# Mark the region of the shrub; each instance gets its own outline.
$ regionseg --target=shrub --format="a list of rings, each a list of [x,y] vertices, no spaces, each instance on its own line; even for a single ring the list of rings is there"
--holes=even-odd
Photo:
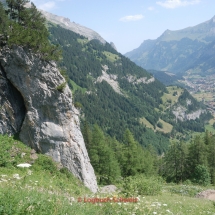
[[[77,102],[75,102],[74,105],[77,109],[81,109],[83,107],[81,103]]]
[[[53,160],[49,157],[44,155],[41,155],[36,161],[33,166],[34,169],[39,170],[44,170],[48,171],[53,174],[54,173],[58,174],[57,166],[56,165]]]
[[[163,128],[163,124],[160,122],[158,122],[157,125],[159,128]]]
[[[63,92],[64,88],[65,88],[67,83],[65,82],[56,87],[57,90],[61,92]]]
[[[203,189],[201,187],[192,185],[173,185],[175,186],[171,186],[167,189],[172,193],[177,194],[183,195],[181,196],[186,196],[193,197],[195,196],[199,193],[203,191]]]
[[[206,186],[210,184],[210,174],[206,166],[202,165],[197,165],[194,172],[194,177],[193,182],[198,184],[201,185]]]
[[[161,192],[162,184],[163,180],[160,178],[152,177],[148,178],[143,175],[140,175],[136,176],[132,176],[125,178],[122,187],[122,193],[123,193],[128,196],[143,195],[157,195]]]

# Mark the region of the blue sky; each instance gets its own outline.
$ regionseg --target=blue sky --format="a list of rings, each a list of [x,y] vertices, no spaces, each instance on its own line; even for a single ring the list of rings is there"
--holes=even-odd
[[[212,18],[215,14],[215,0],[33,0],[37,7],[60,16],[64,16],[77,23],[92,29],[97,32],[108,42],[113,42],[119,52],[123,54],[136,48],[145,40],[150,39],[155,39],[161,35],[166,29],[173,30],[177,30],[196,25]]]

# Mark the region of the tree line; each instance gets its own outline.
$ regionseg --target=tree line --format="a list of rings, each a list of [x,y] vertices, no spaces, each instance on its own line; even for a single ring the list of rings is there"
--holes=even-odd
[[[173,142],[170,146],[164,157],[161,160],[161,164],[159,168],[159,173],[169,182],[174,182],[178,183],[182,182],[189,181],[203,185],[207,185],[210,183],[215,184],[215,136],[207,131],[206,131],[203,137],[199,135],[195,136],[190,143],[180,142]]]
[[[86,120],[84,121],[82,127],[82,131],[91,163],[94,168],[97,178],[99,184],[109,184],[119,182],[127,177],[132,176],[143,175],[147,177],[154,176],[162,176],[167,182],[182,183],[186,182],[203,185],[215,184],[215,135],[213,135],[207,131],[205,132],[204,136],[195,136],[192,141],[187,143],[183,142],[172,142],[172,143],[166,153],[161,156],[157,154],[153,146],[143,147],[135,140],[133,135],[129,129],[124,130],[123,142],[116,141],[116,138],[105,135],[99,126],[96,124],[91,127]]]
[[[150,147],[144,149],[134,138],[133,134],[127,128],[124,132],[123,142],[116,141],[116,138],[105,135],[99,126],[96,124],[91,127],[90,126],[87,121],[84,121],[82,128],[82,131],[84,138],[86,146],[90,159],[92,165],[95,171],[99,184],[109,184],[119,182],[123,176],[123,178],[130,176],[134,176],[138,174],[144,174],[148,176],[153,175],[156,170],[155,165],[156,157],[156,153]]]

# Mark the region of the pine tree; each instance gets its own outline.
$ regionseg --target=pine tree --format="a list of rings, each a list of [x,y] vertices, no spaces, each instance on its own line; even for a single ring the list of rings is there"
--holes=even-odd
[[[166,181],[182,182],[187,179],[186,175],[187,155],[188,153],[187,148],[185,143],[181,142],[173,142],[170,146],[164,158],[164,165],[162,169],[162,175],[168,180]]]
[[[123,168],[123,175],[126,176],[133,176],[137,174],[139,169],[140,169],[140,163],[138,159],[138,144],[134,139],[133,135],[132,134],[129,130],[130,129],[126,129],[124,136],[125,152],[125,156],[126,160],[125,164]]]
[[[210,135],[207,129],[204,136],[204,141],[205,145],[210,145],[210,141],[211,141]]]
[[[215,136],[211,136],[213,137],[210,137],[210,139],[208,147],[208,166],[211,176],[211,183],[214,184],[215,184]]]
[[[92,133],[89,125],[87,121],[85,119],[83,127],[82,132],[84,139],[87,150],[89,152],[92,140]]]
[[[7,40],[8,31],[9,25],[9,21],[6,15],[5,11],[1,2],[0,3],[0,46],[2,46],[6,44]]]
[[[188,158],[188,168],[189,178],[191,179],[193,176],[195,168],[199,165],[203,165],[207,167],[207,147],[200,136],[196,136],[193,141],[190,145],[189,147]]]
[[[7,32],[7,45],[10,47],[14,45],[21,45],[30,49],[38,54],[43,59],[48,61],[53,60],[59,60],[61,56],[61,51],[58,45],[51,45],[48,38],[49,37],[49,33],[46,27],[45,23],[45,19],[42,15],[37,9],[35,5],[32,2],[30,8],[25,8],[24,5],[30,1],[26,0],[7,0],[7,4],[8,8],[6,11],[10,19],[9,26]],[[0,22],[0,29],[2,28],[3,24]],[[1,13],[0,17],[2,18],[4,13]]]
[[[101,184],[108,184],[117,180],[120,175],[120,170],[119,165],[110,146],[107,144],[106,139],[102,131],[99,127],[98,125],[94,125],[92,135],[92,141],[89,150],[89,154],[92,166],[93,166],[96,173],[98,177],[100,185]]]

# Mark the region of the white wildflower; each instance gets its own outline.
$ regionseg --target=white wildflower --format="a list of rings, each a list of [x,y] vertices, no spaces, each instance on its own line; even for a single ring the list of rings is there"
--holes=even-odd
[[[157,212],[153,212],[153,214],[157,214]]]
[[[27,174],[30,175],[32,175],[32,171],[30,170],[28,170]]]
[[[70,201],[75,201],[75,198],[74,197],[70,197]]]
[[[13,177],[14,178],[19,180],[20,179],[22,178],[18,175],[20,174],[14,174]]]
[[[167,204],[163,204],[163,206],[167,206]]]
[[[31,166],[31,164],[25,163],[21,164],[18,164],[17,167],[24,167],[22,168],[26,167],[27,167],[27,168]]]

